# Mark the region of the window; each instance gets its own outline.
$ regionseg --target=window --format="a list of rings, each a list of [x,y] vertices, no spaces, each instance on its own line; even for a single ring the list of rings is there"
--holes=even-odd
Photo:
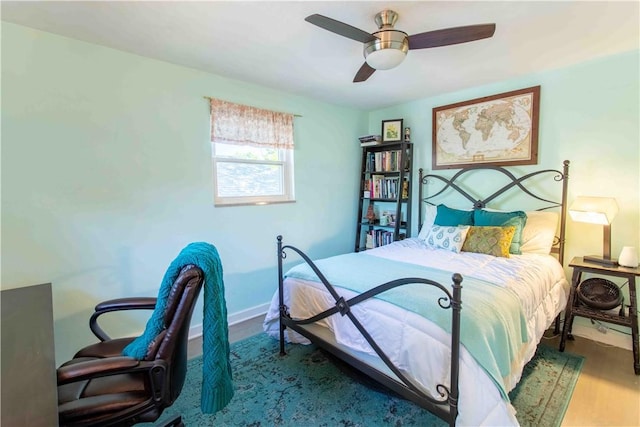
[[[214,180],[214,202],[216,206],[247,204],[261,204],[294,201],[293,171],[293,115],[275,112],[232,103],[211,98],[211,137]]]

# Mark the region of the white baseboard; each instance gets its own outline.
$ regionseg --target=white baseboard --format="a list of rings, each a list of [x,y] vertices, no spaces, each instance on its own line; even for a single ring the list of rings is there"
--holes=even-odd
[[[252,319],[258,316],[263,316],[267,313],[270,303],[267,303],[260,305],[228,315],[227,319],[229,327],[247,320]],[[190,340],[201,337],[203,332],[203,326],[201,322],[200,324],[196,325],[191,325],[189,333],[189,338]]]
[[[596,326],[592,325],[587,326],[576,323],[573,324],[572,331],[573,335],[589,339],[628,350],[632,350],[632,341],[631,336],[609,329],[608,329],[606,334],[599,331]]]

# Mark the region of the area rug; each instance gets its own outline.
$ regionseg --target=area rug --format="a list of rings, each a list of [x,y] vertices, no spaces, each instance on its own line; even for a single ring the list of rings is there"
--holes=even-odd
[[[231,360],[235,390],[235,396],[227,407],[212,416],[200,413],[200,398],[202,367],[202,359],[198,357],[189,361],[187,378],[182,393],[173,406],[167,409],[156,425],[178,413],[182,414],[185,425],[190,427],[213,426],[372,426],[383,425],[406,426],[447,426],[444,422],[430,413],[384,389],[344,374],[344,367],[316,346],[287,345],[287,357],[279,356],[279,343],[263,333],[231,345]],[[584,361],[581,357],[540,345],[536,354],[526,367],[519,385],[510,394],[511,400],[517,411],[517,418],[522,426],[560,426]]]

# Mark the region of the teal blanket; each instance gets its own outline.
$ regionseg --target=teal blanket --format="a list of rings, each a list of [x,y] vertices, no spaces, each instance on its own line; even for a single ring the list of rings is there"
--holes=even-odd
[[[144,359],[150,342],[164,329],[164,312],[173,283],[184,266],[192,264],[202,268],[204,275],[203,342],[203,374],[201,398],[201,409],[203,413],[214,413],[225,407],[234,395],[228,337],[227,312],[224,294],[223,272],[221,260],[215,246],[204,242],[196,242],[186,246],[168,268],[162,280],[155,308],[143,334],[130,343],[123,351],[123,355],[133,357],[140,360]]]
[[[504,398],[508,399],[503,378],[510,374],[512,363],[517,359],[524,343],[528,341],[525,317],[520,304],[515,294],[509,290],[482,280],[464,277],[462,283],[461,342],[471,355],[496,383]],[[451,272],[386,259],[362,253],[352,253],[320,260],[315,263],[331,284],[360,293],[379,285],[400,278],[413,277],[433,280],[450,289],[452,283]],[[447,332],[451,333],[451,311],[441,309],[436,300],[443,295],[442,291],[432,286],[421,284],[411,284],[401,286],[380,294],[376,297],[418,314],[435,323]],[[319,282],[319,279],[306,263],[296,266],[287,272],[285,276]]]

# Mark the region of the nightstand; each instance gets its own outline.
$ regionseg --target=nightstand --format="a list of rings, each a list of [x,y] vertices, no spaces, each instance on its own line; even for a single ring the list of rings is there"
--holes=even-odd
[[[574,257],[569,265],[573,270],[570,293],[565,314],[564,325],[559,350],[564,351],[566,338],[573,339],[571,333],[574,317],[578,316],[598,320],[631,328],[634,369],[635,375],[640,375],[638,318],[635,277],[640,276],[640,268],[631,268],[619,266],[612,267],[583,261],[583,257]],[[577,290],[583,273],[590,273],[600,276],[607,276],[620,277],[628,280],[629,292],[629,313],[623,316],[592,308],[582,304],[578,299]]]

